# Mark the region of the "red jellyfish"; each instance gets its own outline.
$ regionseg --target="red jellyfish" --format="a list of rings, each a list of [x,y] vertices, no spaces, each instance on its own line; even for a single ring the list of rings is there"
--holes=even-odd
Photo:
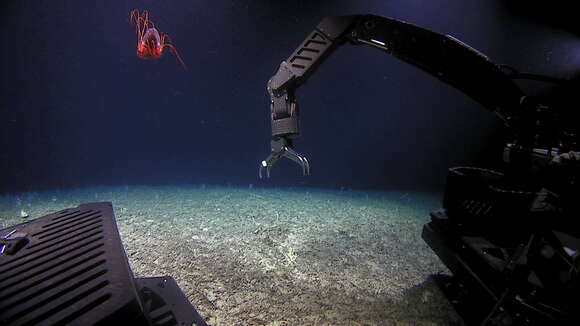
[[[156,29],[154,23],[149,18],[149,14],[147,10],[144,10],[140,13],[138,9],[133,9],[130,13],[130,23],[136,26],[137,42],[137,51],[136,53],[139,58],[146,59],[159,59],[162,55],[165,48],[166,48],[175,55],[180,64],[186,69],[185,65],[174,45],[170,42],[170,38],[167,34],[160,32]]]

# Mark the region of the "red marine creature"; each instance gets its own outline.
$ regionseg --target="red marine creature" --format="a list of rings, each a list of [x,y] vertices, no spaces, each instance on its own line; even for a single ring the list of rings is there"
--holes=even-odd
[[[171,43],[168,35],[157,30],[153,22],[149,18],[149,13],[146,9],[140,13],[138,9],[133,9],[130,13],[130,23],[136,26],[137,40],[137,51],[136,53],[139,58],[146,59],[158,59],[162,56],[164,48],[168,48],[176,57],[185,70],[186,69],[185,65],[174,45]]]

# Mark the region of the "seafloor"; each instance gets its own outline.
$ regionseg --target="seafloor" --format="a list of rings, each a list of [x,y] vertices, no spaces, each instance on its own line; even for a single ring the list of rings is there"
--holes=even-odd
[[[67,191],[28,193],[0,196],[0,228],[23,222],[22,210],[33,218],[86,202],[112,201],[125,248],[134,272],[138,277],[172,275],[210,325],[266,325],[270,326],[295,325],[386,325],[409,326],[462,325],[461,321],[428,275],[447,270],[420,237],[423,224],[428,221],[430,211],[440,206],[440,196],[435,194],[408,192],[380,192],[336,191],[309,189],[286,189],[240,188],[198,185],[178,187],[158,187],[136,186],[87,188]]]

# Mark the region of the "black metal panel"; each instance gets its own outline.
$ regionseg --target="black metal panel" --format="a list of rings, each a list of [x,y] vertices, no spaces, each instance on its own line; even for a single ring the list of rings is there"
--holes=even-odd
[[[90,325],[121,316],[123,320],[130,321],[142,325],[145,321],[133,278],[121,241],[110,202],[84,204],[72,209],[67,209],[39,218],[28,223],[5,229],[0,231],[0,238],[14,231],[24,234],[29,241],[25,247],[13,255],[0,255],[0,325]]]
[[[339,16],[337,17],[326,17],[306,38],[282,64],[276,74],[270,79],[268,87],[278,96],[283,93],[282,90],[287,88],[293,83],[302,84],[315,69],[334,48],[345,41],[341,36],[348,31],[349,26],[355,21],[358,16]]]
[[[147,307],[147,314],[152,326],[208,326],[202,316],[196,310],[178,286],[175,280],[169,276],[163,277],[139,278],[135,281],[140,291],[143,304]]]
[[[297,76],[301,76],[310,66],[316,62],[316,59],[321,56],[332,43],[332,41],[319,31],[314,30],[300,46],[295,51],[287,60],[290,65]]]

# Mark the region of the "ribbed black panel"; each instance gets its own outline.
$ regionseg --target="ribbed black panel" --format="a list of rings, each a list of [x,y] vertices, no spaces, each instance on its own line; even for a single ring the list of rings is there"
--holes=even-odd
[[[321,57],[332,44],[332,41],[328,39],[319,31],[315,30],[309,35],[287,60],[287,62],[291,65],[294,75],[301,77],[312,65],[316,64],[317,60]]]
[[[0,325],[91,325],[105,321],[112,316],[121,314],[126,317],[136,316],[141,312],[132,274],[129,268],[114,218],[111,203],[91,203],[45,216],[24,224],[0,231],[0,238],[15,229],[21,233],[25,233],[30,242],[13,256],[0,256]]]

